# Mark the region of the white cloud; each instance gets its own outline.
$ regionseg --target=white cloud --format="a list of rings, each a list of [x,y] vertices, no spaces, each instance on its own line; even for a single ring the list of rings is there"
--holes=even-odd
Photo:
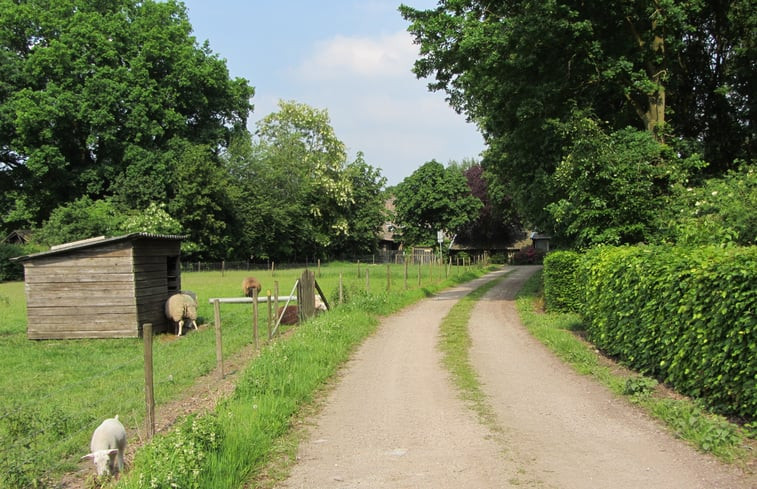
[[[417,48],[413,44],[409,33],[402,31],[377,38],[336,36],[331,39],[317,43],[311,56],[301,64],[297,71],[303,77],[313,80],[321,80],[340,79],[346,76],[355,76],[369,78],[407,76],[417,56]]]

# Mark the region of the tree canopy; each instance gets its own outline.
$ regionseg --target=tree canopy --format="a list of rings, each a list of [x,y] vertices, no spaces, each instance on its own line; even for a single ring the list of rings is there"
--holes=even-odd
[[[421,50],[414,69],[417,76],[430,78],[429,89],[445,91],[450,105],[479,126],[487,146],[482,163],[506,184],[520,212],[533,224],[550,229],[555,221],[545,205],[566,198],[565,188],[553,181],[556,170],[581,134],[572,133],[576,120],[592,119],[607,135],[629,128],[653,134],[657,141],[673,148],[672,155],[687,158],[699,152],[708,164],[704,170],[716,175],[737,167],[739,159],[754,160],[757,141],[753,60],[757,57],[757,14],[750,0],[701,1],[697,0],[664,0],[587,2],[576,0],[550,0],[538,1],[441,0],[434,10],[417,10],[404,5],[399,8]]]
[[[385,180],[378,170],[367,164],[360,153],[352,164],[348,162],[345,145],[338,139],[331,125],[327,111],[292,101],[281,101],[277,112],[271,113],[258,122],[254,139],[244,138],[233,145],[229,152],[227,165],[232,175],[236,206],[235,213],[241,222],[240,239],[253,257],[278,260],[373,252],[377,248],[379,230],[384,220],[382,190]]]
[[[433,160],[424,164],[394,188],[395,200],[396,224],[400,230],[403,242],[411,244],[435,244],[438,230],[453,234],[461,231],[478,217],[479,211],[483,205],[480,199],[472,194],[465,177],[459,168],[451,167],[445,168],[442,164]]]
[[[207,44],[198,46],[182,3],[172,0],[166,2],[126,0],[92,2],[87,0],[27,1],[0,0],[0,136],[0,210],[7,227],[37,225],[47,218],[55,207],[85,196],[95,199],[116,195],[129,208],[146,208],[151,201],[164,202],[177,195],[176,162],[188,143],[214,149],[225,146],[233,133],[244,130],[254,89],[244,79],[230,79],[225,61],[211,52]]]

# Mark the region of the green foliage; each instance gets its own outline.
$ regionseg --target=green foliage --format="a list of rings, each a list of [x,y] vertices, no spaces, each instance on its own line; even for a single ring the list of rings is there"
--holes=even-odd
[[[757,413],[757,328],[754,314],[757,309],[757,248],[678,248],[655,246],[643,247],[599,248],[588,253],[582,271],[585,287],[587,328],[591,341],[608,354],[621,359],[640,372],[660,379],[685,394],[701,399],[717,412],[753,419]]]
[[[429,161],[395,187],[395,199],[396,223],[401,230],[403,241],[407,244],[436,244],[437,231],[445,231],[453,234],[463,229],[477,218],[479,211],[483,205],[480,199],[473,196],[461,171],[454,167],[447,168],[435,161]]]
[[[50,217],[34,235],[34,239],[40,243],[48,245],[54,245],[99,236],[111,236],[118,235],[125,217],[121,211],[117,209],[112,200],[106,199],[94,201],[88,197],[84,196],[68,204],[58,207],[51,213]]]
[[[740,170],[729,172],[721,178],[708,179],[702,186],[676,185],[674,196],[670,200],[669,212],[663,214],[660,225],[662,229],[660,239],[687,246],[706,245],[736,245],[749,246],[757,243],[757,168],[755,164],[744,164]]]
[[[743,429],[721,416],[711,414],[702,408],[696,400],[674,399],[653,395],[657,384],[656,379],[634,374],[629,376],[600,362],[594,347],[578,338],[573,332],[584,327],[579,315],[571,313],[542,313],[539,309],[541,276],[537,271],[518,294],[517,305],[521,318],[529,331],[577,371],[593,377],[618,394],[629,396],[630,400],[660,419],[680,437],[689,441],[703,451],[710,452],[724,460],[750,463],[754,456],[742,447],[747,446],[746,439],[750,436],[748,423]]]
[[[26,254],[24,247],[20,245],[0,243],[0,281],[22,280],[24,276],[23,264],[10,261],[10,258],[21,256]]]
[[[201,489],[200,476],[206,460],[217,452],[223,441],[223,433],[220,422],[214,414],[208,414],[201,416],[189,416],[176,428],[163,435],[159,435],[148,444],[135,458],[132,470],[137,471],[140,475],[135,487],[154,489],[170,489],[178,487],[190,489]]]
[[[385,196],[382,189],[386,182],[386,178],[382,176],[380,169],[374,168],[365,162],[362,153],[358,153],[355,161],[348,164],[345,170],[346,175],[350,182],[352,190],[352,199],[345,205],[340,208],[348,226],[345,232],[336,234],[331,240],[330,253],[336,256],[358,256],[368,254],[376,250],[378,245],[377,238],[382,226],[387,220],[385,213]]]
[[[710,164],[710,171],[717,175],[734,166],[736,158],[748,160],[755,156],[755,79],[749,67],[755,58],[754,35],[757,20],[751,0],[735,0],[726,4],[680,0],[661,2],[633,2],[610,0],[599,3],[564,0],[523,1],[442,0],[432,9],[418,10],[404,4],[399,9],[421,51],[413,70],[419,78],[429,80],[429,90],[444,91],[451,106],[479,126],[487,145],[482,164],[506,185],[522,217],[540,229],[551,229],[551,217],[544,212],[545,205],[564,197],[554,188],[551,177],[572,146],[570,135],[560,131],[561,124],[587,113],[606,124],[610,134],[630,127],[650,132],[663,141],[686,141],[694,149],[681,152],[684,158],[699,152]]]
[[[31,0],[22,2],[0,1],[0,64],[4,70],[0,88],[0,190],[11,198],[0,198],[1,212],[16,227],[39,225],[56,208],[88,195],[94,201],[115,195],[130,209],[144,209],[151,201],[167,202],[174,181],[169,170],[176,158],[171,149],[183,142],[224,148],[233,132],[245,129],[253,90],[244,79],[230,79],[225,60],[212,53],[207,45],[200,46],[194,38],[184,5],[173,0],[168,2],[125,0],[94,2],[86,0]]]
[[[377,230],[383,222],[384,202],[380,192],[385,182],[379,171],[366,163],[359,152],[354,162],[348,163],[345,145],[335,136],[327,111],[315,109],[304,104],[281,101],[277,112],[270,114],[258,123],[256,140],[243,137],[236,138],[226,157],[232,180],[231,196],[238,227],[236,248],[244,251],[245,257],[270,258],[276,261],[334,256],[372,251],[378,246]]]
[[[120,231],[126,234],[141,232],[157,234],[176,235],[182,232],[181,225],[177,220],[173,218],[166,212],[164,204],[150,203],[148,207],[142,212],[135,212],[125,218],[120,227]]]
[[[659,142],[648,132],[628,128],[608,135],[593,119],[583,119],[567,126],[572,144],[553,175],[555,186],[566,196],[546,207],[554,220],[558,233],[567,238],[577,247],[587,247],[599,244],[632,244],[651,241],[658,231],[655,225],[660,211],[664,206],[672,184],[684,181],[693,167],[698,165],[698,159],[684,160],[673,154],[670,148]]]
[[[710,414],[694,403],[684,401],[667,399],[653,404],[651,409],[655,415],[665,421],[681,438],[689,440],[705,452],[713,453],[727,460],[732,460],[738,451],[737,447],[743,444],[743,437],[740,433],[738,427],[723,417]]]
[[[554,251],[546,255],[543,262],[544,266],[543,276],[544,286],[544,294],[547,310],[555,312],[571,312],[580,313],[583,305],[583,290],[578,280],[576,273],[580,265],[581,254],[571,251]]]
[[[230,181],[223,167],[219,164],[210,147],[203,145],[184,144],[177,152],[177,161],[171,166],[175,187],[168,208],[171,215],[176,216],[181,225],[182,231],[190,236],[187,242],[182,244],[182,251],[189,260],[195,259],[220,261],[235,255],[236,247],[232,239],[235,230],[230,228],[235,219],[229,189]]]
[[[623,394],[638,398],[641,397],[646,397],[650,395],[658,384],[657,380],[647,377],[640,376],[636,377],[632,377],[627,379],[624,387]]]

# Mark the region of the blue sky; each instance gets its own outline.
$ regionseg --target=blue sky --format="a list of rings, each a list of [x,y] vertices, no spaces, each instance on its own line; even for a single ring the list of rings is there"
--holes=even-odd
[[[292,100],[328,111],[336,136],[348,146],[350,161],[361,150],[368,164],[381,169],[389,185],[395,185],[411,174],[425,162],[434,159],[444,164],[466,158],[478,158],[483,148],[483,140],[473,124],[466,123],[464,116],[456,114],[444,100],[444,94],[428,92],[425,80],[418,80],[410,70],[418,52],[407,32],[407,24],[397,10],[400,0],[214,0],[184,0],[197,42],[209,41],[211,51],[226,60],[231,76],[246,78],[256,91],[253,101],[255,109],[249,120],[250,129],[262,117],[277,110],[278,100]],[[435,8],[435,0],[404,0],[406,4],[419,9]]]

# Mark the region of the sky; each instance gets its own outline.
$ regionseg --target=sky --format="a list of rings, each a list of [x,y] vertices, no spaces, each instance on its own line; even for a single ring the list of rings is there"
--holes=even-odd
[[[470,158],[479,159],[485,145],[474,124],[468,122],[448,105],[443,92],[430,92],[427,88],[428,80],[418,80],[411,70],[419,50],[407,30],[408,24],[397,11],[399,0],[184,0],[197,42],[201,44],[207,40],[211,51],[225,60],[232,78],[243,77],[255,88],[254,109],[247,122],[252,131],[256,122],[277,109],[279,100],[292,101],[327,110],[336,135],[347,147],[349,161],[353,161],[358,151],[363,152],[366,163],[381,170],[389,185],[396,185],[427,161],[434,160],[444,164]],[[404,0],[405,4],[418,9],[433,9],[436,5],[436,0]]]

